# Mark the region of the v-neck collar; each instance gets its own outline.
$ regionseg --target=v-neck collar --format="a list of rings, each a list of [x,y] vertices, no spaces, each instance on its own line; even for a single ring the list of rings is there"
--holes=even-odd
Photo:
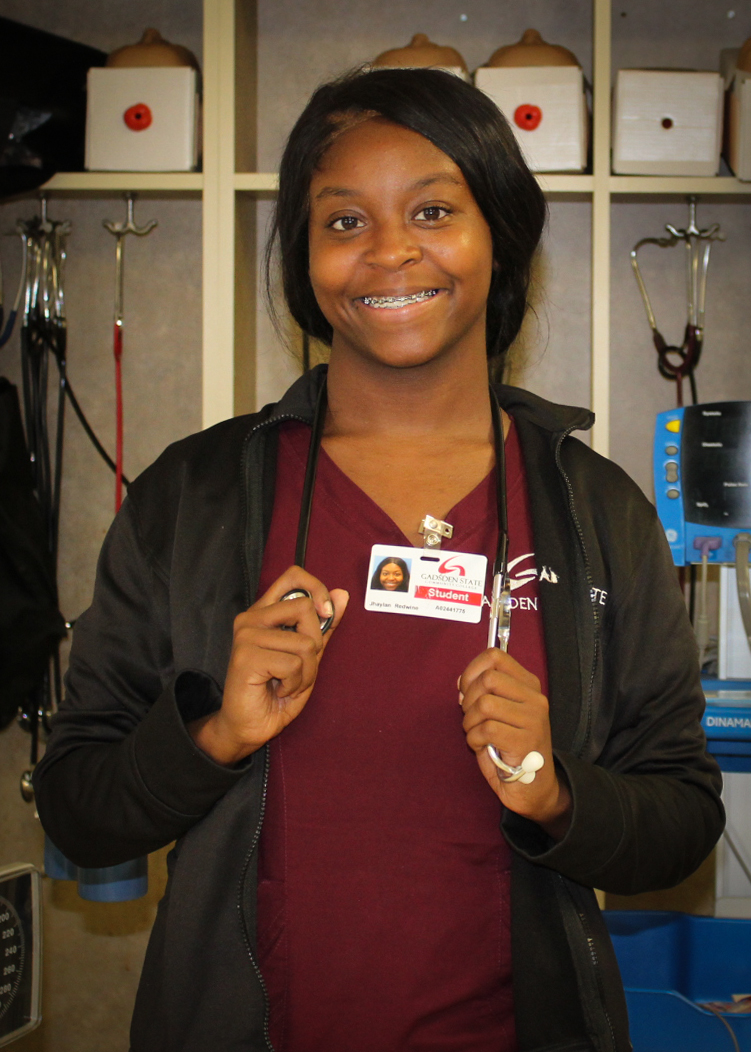
[[[334,461],[325,449],[321,446],[315,489],[313,515],[321,509],[320,500],[323,495],[328,509],[334,508],[341,521],[362,540],[373,543],[392,543],[410,547],[416,547],[385,510]],[[471,544],[485,532],[488,519],[496,519],[495,468],[494,464],[480,482],[454,505],[447,514],[446,520],[454,526],[454,537],[445,547],[472,551]],[[518,458],[514,458],[517,468],[507,479],[507,501],[514,499],[521,484],[521,473],[518,469]],[[292,441],[291,447],[304,472],[308,445]],[[519,444],[513,421],[506,442],[507,453],[512,443]],[[285,427],[296,427],[293,422]]]

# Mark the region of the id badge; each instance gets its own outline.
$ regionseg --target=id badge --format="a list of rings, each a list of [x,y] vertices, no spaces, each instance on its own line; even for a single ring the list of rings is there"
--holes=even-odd
[[[436,551],[412,547],[377,544],[372,546],[365,600],[365,609],[371,611],[390,612],[472,623],[479,623],[481,617],[487,570],[487,558],[482,555],[444,550]]]

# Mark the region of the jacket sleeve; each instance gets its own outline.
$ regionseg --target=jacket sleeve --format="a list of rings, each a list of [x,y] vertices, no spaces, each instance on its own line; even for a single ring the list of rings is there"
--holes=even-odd
[[[549,867],[579,883],[614,893],[630,894],[674,886],[695,870],[711,850],[723,830],[724,812],[720,798],[721,777],[715,760],[705,752],[706,741],[700,722],[704,707],[695,642],[667,544],[653,509],[648,506],[646,527],[631,542],[639,554],[627,584],[613,598],[614,607],[601,634],[603,701],[593,736],[603,743],[593,762],[565,752],[556,753],[556,765],[573,793],[573,815],[567,835],[556,844],[537,825],[507,811],[503,829],[512,847],[529,860]]]
[[[92,605],[76,623],[63,705],[55,717],[47,751],[33,774],[37,805],[42,824],[55,845],[73,862],[82,866],[109,866],[134,858],[166,845],[187,831],[242,777],[246,769],[227,769],[215,763],[193,744],[184,723],[219,708],[222,691],[210,676],[198,671],[174,671],[170,640],[169,594],[166,575],[140,543],[134,506],[127,498],[107,537],[100,556]]]

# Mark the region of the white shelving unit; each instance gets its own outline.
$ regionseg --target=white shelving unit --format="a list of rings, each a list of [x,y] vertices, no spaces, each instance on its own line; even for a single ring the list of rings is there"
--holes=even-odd
[[[253,354],[251,326],[247,319],[255,287],[251,266],[239,251],[238,229],[244,237],[253,227],[241,200],[248,195],[271,194],[278,188],[276,174],[252,171],[254,155],[253,75],[256,59],[256,13],[254,0],[204,0],[204,168],[203,173],[60,173],[47,184],[48,190],[88,193],[134,190],[159,194],[201,194],[203,205],[203,360],[202,417],[205,427],[253,405],[254,390],[238,391],[235,362]],[[597,451],[608,455],[610,409],[610,279],[611,203],[618,198],[659,196],[684,197],[692,194],[722,198],[751,196],[751,185],[732,178],[682,178],[613,176],[610,169],[611,71],[611,0],[593,0],[593,172],[586,175],[540,175],[540,185],[553,199],[583,197],[591,201],[591,406],[598,417],[592,440]],[[235,100],[242,84],[243,114],[236,112]]]

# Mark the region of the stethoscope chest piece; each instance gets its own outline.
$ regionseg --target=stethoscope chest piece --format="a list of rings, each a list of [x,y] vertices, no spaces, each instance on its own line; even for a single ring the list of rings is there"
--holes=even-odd
[[[312,595],[308,590],[302,589],[293,589],[283,595],[280,601],[301,598],[308,598],[312,600]],[[331,628],[334,618],[334,613],[326,618],[319,618],[320,629],[323,635]],[[286,630],[295,631],[294,626],[281,626]]]

